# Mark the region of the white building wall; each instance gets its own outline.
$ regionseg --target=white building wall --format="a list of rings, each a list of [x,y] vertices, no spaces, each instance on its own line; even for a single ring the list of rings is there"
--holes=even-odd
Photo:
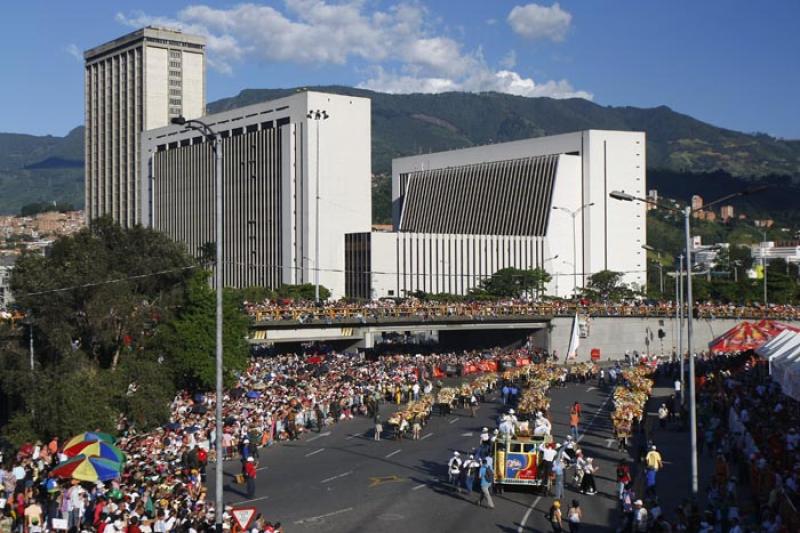
[[[585,209],[576,219],[576,249],[574,254],[577,274],[577,285],[582,288],[591,274],[606,269],[624,272],[624,282],[644,287],[646,283],[645,256],[641,246],[646,243],[646,206],[639,202],[621,202],[611,199],[607,194],[614,190],[623,190],[638,197],[646,194],[646,172],[645,134],[641,132],[588,130],[584,131],[395,159],[392,166],[393,223],[397,229],[399,222],[400,175],[410,172],[553,154],[560,154],[552,205],[574,210],[593,201],[595,205]],[[551,210],[542,259],[546,270],[555,278],[548,288],[549,292],[564,297],[574,294],[572,219],[567,213]],[[478,276],[489,276],[503,262],[495,250],[477,260]],[[476,236],[476,247],[482,249],[485,236]],[[556,255],[558,259],[546,261]]]
[[[199,118],[205,114],[205,69],[204,54],[189,52],[184,50],[182,54],[182,104],[183,116],[188,119]]]
[[[169,124],[168,113],[168,50],[160,47],[146,46],[144,56],[145,74],[147,82],[145,94],[145,120],[143,130],[163,127]]]

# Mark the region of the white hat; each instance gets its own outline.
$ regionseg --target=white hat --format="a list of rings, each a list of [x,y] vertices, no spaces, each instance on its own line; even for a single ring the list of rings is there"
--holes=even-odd
[[[254,458],[252,457],[248,457],[247,460],[247,462],[254,462]]]
[[[484,427],[483,427],[481,431],[484,432],[488,432],[488,428]]]
[[[509,409],[509,414],[513,414],[512,415],[515,413],[514,409]]]
[[[634,505],[638,506],[642,506],[643,504],[642,500],[639,499],[634,502]]]
[[[454,456],[460,456],[460,453],[457,451],[455,451],[454,454]]]

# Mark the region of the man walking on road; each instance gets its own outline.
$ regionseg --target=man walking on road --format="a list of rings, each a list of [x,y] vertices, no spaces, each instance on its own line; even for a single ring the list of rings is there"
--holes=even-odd
[[[244,473],[246,480],[246,485],[247,495],[249,499],[253,498],[255,494],[255,480],[257,475],[257,471],[255,463],[253,457],[249,457],[245,465],[244,469]]]
[[[478,506],[482,506],[483,501],[486,500],[489,508],[494,510],[494,504],[490,492],[493,481],[493,470],[488,464],[486,459],[483,459],[479,474],[481,493],[479,498],[476,503]]]
[[[656,479],[657,472],[663,467],[662,458],[655,445],[651,445],[650,450],[645,457],[647,485],[646,489],[648,494],[653,496],[655,495]]]
[[[460,475],[462,463],[459,452],[455,451],[452,456],[448,463],[448,470],[449,482],[452,486],[460,491],[458,488],[458,483]]]

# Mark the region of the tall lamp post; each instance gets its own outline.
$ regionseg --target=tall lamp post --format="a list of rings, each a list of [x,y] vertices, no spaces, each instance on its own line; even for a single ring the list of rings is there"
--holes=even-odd
[[[320,253],[320,190],[320,138],[319,134],[320,130],[319,126],[321,121],[329,118],[328,113],[324,110],[310,110],[307,115],[307,118],[314,121],[316,125],[316,167],[315,190],[315,303],[319,304],[320,300],[319,288],[320,289],[319,279],[320,267],[319,261]]]
[[[202,133],[207,140],[211,142],[215,160],[215,223],[216,245],[215,272],[214,276],[216,293],[216,347],[215,352],[216,374],[215,378],[216,398],[215,421],[215,446],[217,458],[215,473],[215,524],[217,532],[221,533],[224,507],[223,486],[222,440],[223,426],[222,408],[223,400],[223,304],[223,157],[221,136],[208,125],[202,121],[197,119],[187,120],[182,116],[171,119],[173,124],[182,125]]]
[[[571,210],[565,207],[553,206],[553,210],[558,210],[567,213],[572,219],[573,241],[573,279],[574,281],[573,294],[574,298],[577,294],[578,285],[577,280],[577,270],[576,247],[577,240],[576,233],[576,218],[578,214],[582,213],[583,210],[596,204],[593,201],[582,205],[578,208],[574,210]]]
[[[705,210],[712,206],[738,197],[750,195],[765,190],[767,186],[760,186],[724,196],[694,210],[689,204],[683,209],[645,198],[641,198],[621,191],[613,191],[608,195],[614,199],[624,201],[640,201],[670,211],[683,214],[684,218],[686,264],[687,280],[686,286],[687,320],[687,352],[689,356],[689,380],[690,424],[691,466],[691,488],[692,494],[696,499],[698,492],[698,472],[696,406],[695,375],[695,358],[692,351],[693,315],[691,240],[690,221],[694,212]]]
[[[556,254],[552,256],[544,259],[543,258],[542,265],[542,266],[544,270],[544,265],[550,261],[552,261],[558,258],[560,254]],[[541,299],[541,288],[537,288],[537,299]],[[557,294],[557,289],[556,292]]]

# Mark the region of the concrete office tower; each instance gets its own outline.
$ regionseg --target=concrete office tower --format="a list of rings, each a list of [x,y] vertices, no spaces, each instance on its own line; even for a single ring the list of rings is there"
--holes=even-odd
[[[623,282],[642,288],[646,283],[645,258],[642,246],[646,241],[646,210],[642,202],[619,202],[609,197],[610,191],[619,190],[642,197],[646,190],[645,133],[589,130],[571,133],[395,159],[392,164],[393,233],[383,232],[347,236],[348,296],[363,298],[410,295],[416,292],[465,294],[501,268],[544,269],[553,277],[546,294],[570,297],[586,285],[589,276],[604,269],[624,273]],[[573,234],[573,218],[563,210],[577,212]]]
[[[224,177],[224,284],[233,287],[261,286],[275,288],[282,284],[315,283],[315,268],[320,268],[320,282],[337,298],[344,296],[345,233],[371,231],[371,152],[370,99],[315,92],[299,92],[288,97],[205,116],[202,120],[223,137]],[[215,241],[214,159],[211,144],[196,130],[174,125],[144,132],[142,144],[143,223],[185,244],[189,253],[198,256],[202,245]],[[325,111],[329,118],[317,121],[308,117],[309,111]],[[319,230],[319,257],[317,261],[317,226]],[[317,195],[319,199],[319,227],[317,221]]]
[[[88,222],[102,215],[109,215],[122,226],[128,227],[141,222],[140,155],[140,140],[142,131],[168,125],[172,117],[198,118],[205,113],[205,39],[163,28],[146,27],[84,52],[85,64],[85,209]]]

